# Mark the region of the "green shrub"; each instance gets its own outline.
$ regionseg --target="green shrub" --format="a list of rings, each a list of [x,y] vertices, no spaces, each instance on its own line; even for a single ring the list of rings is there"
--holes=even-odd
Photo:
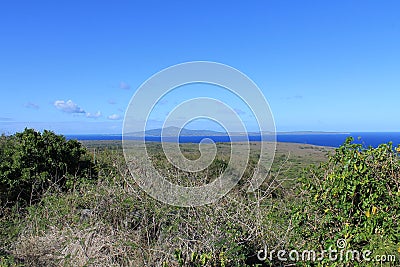
[[[315,249],[319,251],[332,247],[332,249],[340,249],[335,242],[340,239],[346,240],[347,245],[344,250],[372,251],[371,258],[378,254],[383,255],[396,255],[400,245],[400,163],[398,154],[391,144],[383,144],[376,148],[364,148],[360,145],[352,143],[353,139],[349,138],[341,147],[337,148],[334,154],[330,157],[328,162],[322,164],[318,167],[311,167],[301,181],[306,198],[301,208],[296,213],[297,230],[303,240],[307,240],[305,249]],[[355,265],[365,266],[370,263],[358,261],[351,263]]]
[[[76,140],[67,140],[62,136],[46,130],[42,133],[36,131],[32,129],[26,129],[22,132],[8,137],[2,135],[0,145],[0,201],[8,205],[17,203],[23,205],[31,204],[40,199],[41,195],[50,188],[61,191],[74,187],[80,178],[89,178],[94,175],[91,161],[84,147]]]

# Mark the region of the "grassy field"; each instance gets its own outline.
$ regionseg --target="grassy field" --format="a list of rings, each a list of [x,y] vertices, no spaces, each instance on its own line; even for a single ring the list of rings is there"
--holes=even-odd
[[[289,143],[277,143],[274,160],[271,169],[270,178],[273,178],[283,186],[288,187],[293,186],[305,168],[311,165],[317,165],[322,162],[326,161],[329,154],[334,152],[334,148],[303,144]],[[167,159],[164,153],[161,143],[147,143],[146,148],[154,166],[157,166],[158,170],[166,177],[170,176],[170,179],[184,186],[186,182],[192,182],[186,186],[199,185],[209,183],[212,179],[216,178],[223,168],[216,167],[219,163],[226,167],[230,159],[231,147],[231,143],[217,143],[215,160],[211,163],[209,168],[196,174],[182,171],[172,165]],[[112,151],[121,157],[122,149],[121,143],[117,141],[82,141],[83,145],[93,153],[97,152]],[[250,146],[249,161],[244,175],[243,180],[249,179],[254,170],[253,169],[259,160],[260,146],[260,142],[252,142]],[[190,160],[197,160],[200,156],[199,145],[191,143],[179,144],[180,150],[184,157]],[[214,147],[210,144],[204,144],[203,147],[205,154]],[[243,152],[245,149],[246,143],[236,143],[240,146],[243,146]],[[191,180],[183,179],[179,177],[193,177]],[[201,180],[205,176],[210,177],[205,181]],[[135,150],[134,146],[135,142],[133,142],[133,150]],[[165,144],[167,148],[169,144]]]
[[[252,193],[246,191],[258,159],[260,143],[252,143],[249,162],[242,179],[234,189],[215,203],[195,208],[183,208],[171,206],[155,200],[138,187],[129,172],[123,154],[121,143],[116,141],[82,141],[97,169],[97,178],[93,181],[82,180],[68,191],[48,190],[39,202],[18,211],[16,207],[2,211],[0,234],[0,266],[206,266],[292,266],[295,262],[282,262],[275,258],[263,262],[257,259],[257,252],[267,246],[271,250],[304,248],[308,246],[318,247],[321,243],[303,228],[318,234],[318,219],[313,218],[313,210],[304,204],[309,200],[300,181],[306,177],[317,177],[308,167],[312,165],[328,164],[329,155],[336,154],[333,148],[291,143],[278,143],[274,161],[268,177],[258,190]],[[160,143],[148,143],[149,158],[159,171],[173,182],[190,186],[208,183],[224,171],[230,158],[230,143],[218,143],[216,157],[209,167],[197,173],[181,171],[172,165],[163,154]],[[197,159],[200,155],[197,144],[183,144],[179,146],[186,159]],[[324,263],[320,265],[308,262],[297,262],[298,266],[329,266]],[[353,266],[347,263],[339,266]],[[362,263],[354,266],[367,266]]]

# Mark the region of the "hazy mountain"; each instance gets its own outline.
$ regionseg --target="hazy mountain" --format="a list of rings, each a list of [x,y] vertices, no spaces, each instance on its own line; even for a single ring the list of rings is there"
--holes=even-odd
[[[165,137],[184,136],[226,136],[228,133],[209,130],[193,130],[184,128],[182,129],[178,127],[171,126],[164,128],[163,133]],[[162,128],[147,130],[144,132],[137,132],[129,133],[126,135],[134,136],[138,137],[143,136],[160,137],[162,132]],[[308,131],[296,131],[294,132],[277,132],[276,134],[284,135],[313,134],[347,134],[345,133],[328,132]],[[253,136],[258,136],[262,134],[259,132],[250,132],[246,133],[240,132],[235,132],[230,135],[235,136],[246,136],[244,135]],[[263,136],[274,134],[271,132],[262,132]]]
[[[149,136],[160,137],[163,130],[163,135],[167,137],[168,136],[179,136],[177,135],[184,136],[226,136],[226,133],[222,132],[207,130],[192,130],[184,128],[182,129],[178,127],[171,126],[171,127],[164,128],[164,130],[160,128],[159,129],[155,129],[147,130],[144,132],[138,132],[130,133],[127,135],[136,136]]]

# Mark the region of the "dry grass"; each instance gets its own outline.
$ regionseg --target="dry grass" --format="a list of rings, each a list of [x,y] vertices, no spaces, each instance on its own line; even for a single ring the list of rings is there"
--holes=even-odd
[[[43,235],[33,236],[29,235],[20,237],[15,245],[14,254],[18,258],[23,259],[26,266],[140,266],[139,263],[135,263],[135,259],[140,258],[139,251],[128,245],[138,238],[126,231],[117,231],[111,227],[99,224],[83,229],[76,227],[66,227],[61,230],[51,226]]]
[[[246,263],[254,263],[255,253],[267,243],[270,248],[286,248],[292,241],[290,214],[292,204],[282,193],[277,197],[271,193],[281,188],[281,180],[285,180],[284,170],[300,168],[291,161],[302,153],[317,163],[326,156],[327,150],[317,147],[297,145],[292,146],[284,144],[278,146],[278,164],[264,186],[253,194],[246,193],[246,182],[232,190],[226,197],[211,205],[195,208],[179,208],[160,203],[145,194],[132,180],[123,160],[114,154],[107,158],[110,169],[105,168],[102,174],[106,179],[96,185],[89,185],[76,191],[50,198],[31,210],[24,223],[24,229],[10,250],[10,254],[19,259],[27,266],[196,266],[189,264],[200,263],[200,257],[207,258],[206,263],[197,266],[219,266],[223,263],[227,266],[242,266]],[[280,154],[284,156],[283,160],[279,159]],[[83,217],[83,211],[88,211]]]

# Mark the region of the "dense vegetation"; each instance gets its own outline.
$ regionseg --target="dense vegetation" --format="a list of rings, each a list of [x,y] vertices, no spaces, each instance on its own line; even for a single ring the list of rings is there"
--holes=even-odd
[[[32,129],[25,129],[25,131],[8,137],[2,135],[0,141],[0,200],[2,205],[8,205],[19,204],[23,206],[30,205],[40,200],[41,196],[51,188],[55,190],[66,191],[67,188],[74,187],[80,179],[91,179],[94,174],[89,155],[79,142],[75,140],[70,140],[66,141],[64,137],[45,130],[43,134]]]
[[[299,145],[280,145],[270,174],[260,189],[253,193],[246,193],[248,182],[258,159],[257,144],[253,144],[249,165],[241,182],[225,197],[213,204],[197,208],[179,208],[166,205],[155,200],[138,188],[129,173],[119,144],[100,142],[82,144],[47,131],[41,133],[28,129],[21,133],[0,138],[0,197],[1,201],[0,228],[0,266],[227,266],[346,266],[375,266],[377,262],[368,262],[364,260],[342,261],[282,261],[276,255],[261,262],[257,258],[257,252],[265,247],[271,250],[314,249],[318,251],[336,246],[337,239],[346,239],[348,249],[364,250],[370,249],[374,254],[397,255],[397,262],[386,262],[383,266],[398,266],[400,257],[397,251],[400,246],[399,218],[400,214],[400,164],[398,152],[389,144],[384,144],[377,148],[364,148],[347,140],[345,144],[334,151],[327,148]],[[228,160],[229,144],[219,144],[217,157],[211,165],[200,173],[186,173],[173,167],[163,155],[159,144],[151,143],[149,147],[150,156],[161,172],[175,182],[190,184],[208,182],[224,170]],[[198,151],[193,145],[185,144],[180,147],[185,156],[192,159],[198,157]]]
[[[297,216],[293,216],[298,224],[297,230],[307,242],[308,249],[311,245],[318,249],[326,249],[330,246],[337,247],[336,240],[341,239],[346,239],[346,249],[361,251],[369,250],[373,253],[368,257],[372,259],[377,255],[389,255],[400,251],[400,173],[399,148],[394,149],[391,143],[381,145],[377,148],[370,147],[365,150],[360,144],[353,144],[350,137],[342,146],[337,149],[335,154],[329,157],[329,161],[317,167],[310,168],[302,180],[303,190],[306,197],[299,210]],[[368,265],[368,262],[360,262],[361,266]],[[374,262],[370,262],[371,266],[376,266]],[[400,259],[397,254],[398,266]]]

